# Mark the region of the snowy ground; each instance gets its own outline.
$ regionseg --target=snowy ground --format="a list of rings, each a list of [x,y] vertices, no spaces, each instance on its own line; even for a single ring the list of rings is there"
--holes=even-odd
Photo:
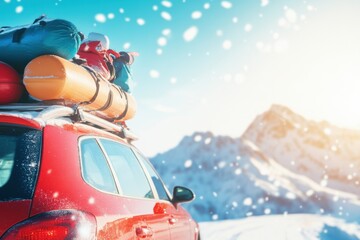
[[[355,240],[360,239],[360,223],[346,223],[344,220],[331,217],[315,215],[306,215],[300,214],[298,215],[283,215],[252,217],[246,219],[209,222],[204,222],[200,223],[200,228],[202,240],[271,240],[320,240]]]

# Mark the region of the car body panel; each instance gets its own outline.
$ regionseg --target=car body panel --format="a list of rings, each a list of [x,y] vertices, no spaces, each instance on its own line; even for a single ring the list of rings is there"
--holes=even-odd
[[[82,177],[79,144],[80,139],[85,136],[90,137],[101,137],[114,140],[130,148],[134,148],[121,138],[109,133],[84,124],[61,121],[43,125],[36,121],[20,117],[0,115],[0,122],[6,122],[41,129],[43,133],[43,140],[40,169],[34,194],[33,200],[20,201],[0,202],[0,209],[7,209],[5,213],[7,220],[0,219],[0,236],[12,225],[29,217],[54,210],[74,209],[91,214],[96,218],[97,228],[97,239],[154,239],[158,240],[179,239],[197,239],[197,224],[192,220],[190,215],[179,205],[176,206],[169,201],[161,200],[156,198],[152,199],[129,197],[103,191],[95,188],[86,182]]]
[[[1,213],[0,222],[0,236],[5,233],[5,231],[15,224],[28,218],[31,206],[31,200],[12,200],[14,201],[0,202],[0,209]],[[7,217],[2,217],[5,216]]]

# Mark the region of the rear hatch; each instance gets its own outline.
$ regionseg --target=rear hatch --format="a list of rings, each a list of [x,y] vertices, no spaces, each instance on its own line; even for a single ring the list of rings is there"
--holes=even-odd
[[[19,121],[10,121],[4,122],[4,117],[0,116],[0,214],[0,237],[13,225],[29,217],[31,205],[31,201],[34,191],[39,170],[42,138],[42,133],[39,128],[19,124]]]

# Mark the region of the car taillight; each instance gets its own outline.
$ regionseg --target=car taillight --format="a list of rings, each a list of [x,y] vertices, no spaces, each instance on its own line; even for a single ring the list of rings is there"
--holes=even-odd
[[[51,212],[42,213],[17,224],[10,228],[1,239],[6,240],[20,239],[25,240],[60,240],[71,239],[84,240],[95,239],[96,231],[96,222],[95,217],[87,213],[75,210],[56,210]]]

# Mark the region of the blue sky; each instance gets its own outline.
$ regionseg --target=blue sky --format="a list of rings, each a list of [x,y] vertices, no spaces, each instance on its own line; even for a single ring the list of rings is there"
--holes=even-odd
[[[0,21],[2,26],[15,26],[28,24],[43,13],[50,18],[61,18],[71,21],[86,35],[90,32],[99,32],[109,36],[111,49],[119,50],[136,51],[140,53],[132,68],[136,86],[133,93],[138,103],[138,112],[134,119],[127,121],[130,128],[141,137],[137,144],[148,156],[175,146],[184,135],[191,134],[195,131],[212,131],[217,134],[239,137],[255,117],[265,111],[274,103],[285,105],[307,118],[315,120],[327,120],[340,126],[360,128],[360,109],[357,105],[360,101],[359,87],[360,67],[360,31],[358,27],[360,4],[357,0],[336,1],[304,0],[230,0],[224,1],[198,0],[155,1],[149,0],[0,0]]]

